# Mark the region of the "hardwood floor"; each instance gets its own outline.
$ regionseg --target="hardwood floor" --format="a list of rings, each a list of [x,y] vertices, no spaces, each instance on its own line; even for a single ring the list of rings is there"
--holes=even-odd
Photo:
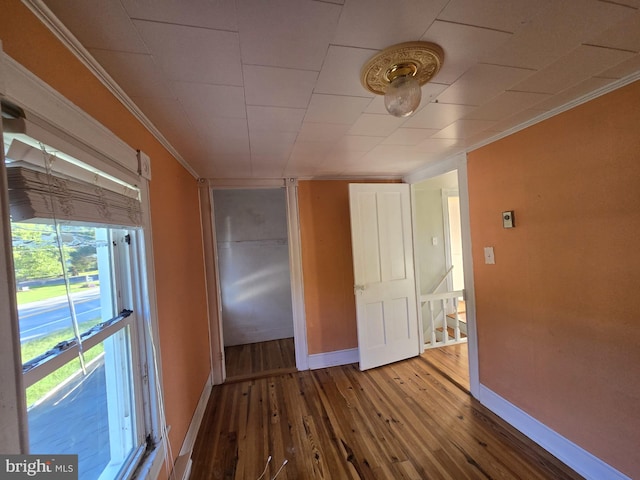
[[[278,479],[451,479],[577,479],[581,477],[483,407],[441,373],[424,357],[415,358],[363,372],[353,365],[306,371],[217,386],[213,389],[192,456],[191,479],[259,479],[268,457],[273,456],[264,477],[271,480],[286,459]]]
[[[468,359],[468,345],[464,343],[449,346],[425,350],[421,357],[435,367],[447,378],[466,392],[470,391]]]
[[[225,347],[225,363],[227,375],[227,382],[251,379],[260,377],[269,376],[280,373],[296,372],[294,341],[293,337],[276,340],[235,346]]]

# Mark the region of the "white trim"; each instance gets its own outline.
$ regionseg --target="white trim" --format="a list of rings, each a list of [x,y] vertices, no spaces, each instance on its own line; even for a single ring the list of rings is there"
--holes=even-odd
[[[212,386],[212,375],[210,374],[201,393],[200,398],[193,415],[179,454],[173,468],[173,474],[178,474],[171,478],[185,478],[185,475],[190,467],[190,459],[196,440],[208,403],[210,397]],[[189,462],[179,462],[180,457],[189,459]],[[177,470],[178,468],[183,471]]]
[[[0,451],[13,454],[28,453],[28,436],[25,391],[23,385],[20,356],[20,344],[18,326],[18,312],[15,294],[15,280],[12,250],[4,247],[11,245],[11,234],[8,191],[5,165],[4,160],[4,147],[0,152],[0,241],[3,246],[0,256],[0,301],[0,365],[0,384],[2,388],[0,395]],[[0,97],[4,92],[4,79],[5,61],[3,63],[2,44],[0,39]],[[0,138],[2,138],[2,121],[0,117]]]
[[[216,313],[211,315],[211,331],[217,330],[219,334],[219,345],[212,345],[212,349],[214,372],[214,384],[223,383],[226,377],[226,369],[224,363],[224,347],[222,319],[221,285],[219,272],[215,224],[215,209],[212,195],[214,189],[230,189],[285,188],[288,238],[291,293],[296,369],[301,370],[308,370],[308,352],[304,300],[302,263],[297,191],[297,179],[291,178],[286,180],[282,179],[232,179],[228,180],[206,179],[199,179],[200,184],[208,188],[209,196],[211,221],[210,228],[212,233],[211,239],[214,263],[213,268],[215,273],[216,293],[218,301],[218,309]],[[216,374],[217,368],[222,368],[222,375]],[[217,364],[219,357],[221,365]]]
[[[417,222],[416,213],[416,190],[414,186],[410,184],[411,217],[412,225],[412,237],[414,257],[414,280],[416,294],[416,298],[420,299],[422,288],[421,290],[420,272],[418,259],[417,236],[417,230],[416,226]],[[418,303],[417,313],[418,327],[419,355],[425,352],[424,325],[421,304]]]
[[[587,479],[599,480],[603,479],[612,480],[631,480],[631,479],[582,448],[559,434],[483,385],[480,385],[480,394],[479,399],[482,404],[574,470]]]
[[[470,387],[470,393],[477,398],[479,394],[479,372],[478,337],[475,310],[475,291],[472,250],[472,241],[470,223],[469,198],[467,168],[467,159],[465,155],[458,159],[458,185],[462,242],[463,248],[463,263],[464,275],[466,316]]]
[[[203,244],[203,258],[205,269],[205,289],[206,295],[211,371],[212,385],[224,383],[226,376],[225,360],[221,326],[220,291],[218,272],[216,267],[217,251],[217,245],[213,220],[213,213],[212,192],[206,180],[200,178],[198,190]]]
[[[442,205],[444,233],[445,259],[445,266],[447,271],[453,268],[451,248],[451,227],[449,207],[448,201],[449,197],[459,197],[459,193],[458,189],[441,189],[441,199]],[[446,276],[447,290],[449,291],[453,290],[453,276],[451,273]]]
[[[93,150],[137,175],[137,158],[136,151],[120,139],[112,132],[55,90],[38,77],[4,53],[5,87],[5,94],[7,99],[27,111],[28,118],[30,122],[27,127],[38,130],[36,134],[47,135],[47,131],[54,127],[59,138],[65,135],[81,143],[82,147],[76,144],[74,147]],[[73,140],[62,138],[68,143],[72,144]],[[49,132],[48,137],[53,137]]]
[[[359,362],[359,351],[357,347],[352,349],[348,349],[322,353],[309,355],[308,358],[309,369],[312,370],[350,364]]]
[[[297,370],[308,370],[308,351],[304,295],[302,261],[298,203],[298,185],[296,179],[290,178],[286,184],[287,211],[290,280],[292,304],[295,356]]]
[[[199,177],[195,171],[186,161],[116,82],[82,45],[79,41],[41,0],[23,0],[23,2],[34,14],[61,42],[109,91],[120,102],[195,179]]]

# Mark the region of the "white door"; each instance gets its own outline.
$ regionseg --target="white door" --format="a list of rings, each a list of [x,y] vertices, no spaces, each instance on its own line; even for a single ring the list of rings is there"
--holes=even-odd
[[[350,199],[352,242],[354,262],[355,291],[360,365],[361,371],[419,355],[419,337],[413,253],[410,197],[410,187],[406,184],[350,184]]]

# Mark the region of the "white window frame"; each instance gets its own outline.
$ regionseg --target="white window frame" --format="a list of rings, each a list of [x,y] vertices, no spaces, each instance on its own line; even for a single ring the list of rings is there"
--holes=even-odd
[[[65,145],[59,149],[81,157],[82,161],[102,171],[136,184],[140,189],[142,211],[142,234],[137,234],[132,246],[138,258],[134,265],[135,296],[134,307],[143,325],[147,327],[150,344],[141,345],[147,366],[143,367],[147,394],[144,399],[145,428],[155,446],[142,464],[137,465],[137,478],[157,478],[164,461],[164,430],[161,399],[162,383],[159,344],[149,196],[150,160],[146,155],[131,148],[110,131],[3,52],[0,42],[0,97],[28,112],[34,128],[42,129],[41,135],[51,135],[50,143],[61,142]],[[7,453],[24,453],[28,452],[26,411],[22,379],[15,285],[12,274],[0,277],[0,314],[11,321],[0,324],[0,380],[3,386],[0,405],[0,451]],[[4,246],[11,244],[4,158],[2,158],[0,181],[1,218],[0,232]],[[10,249],[5,248],[0,263],[3,272],[14,272]]]

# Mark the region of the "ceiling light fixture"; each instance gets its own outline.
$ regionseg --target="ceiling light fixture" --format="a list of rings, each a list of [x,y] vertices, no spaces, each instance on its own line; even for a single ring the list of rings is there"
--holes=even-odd
[[[416,112],[421,100],[421,87],[435,76],[441,68],[444,58],[444,53],[441,47],[435,44],[427,42],[407,42],[388,47],[371,58],[363,67],[361,73],[361,82],[366,89],[373,93],[384,96],[385,107],[390,114],[399,117],[406,117]]]

